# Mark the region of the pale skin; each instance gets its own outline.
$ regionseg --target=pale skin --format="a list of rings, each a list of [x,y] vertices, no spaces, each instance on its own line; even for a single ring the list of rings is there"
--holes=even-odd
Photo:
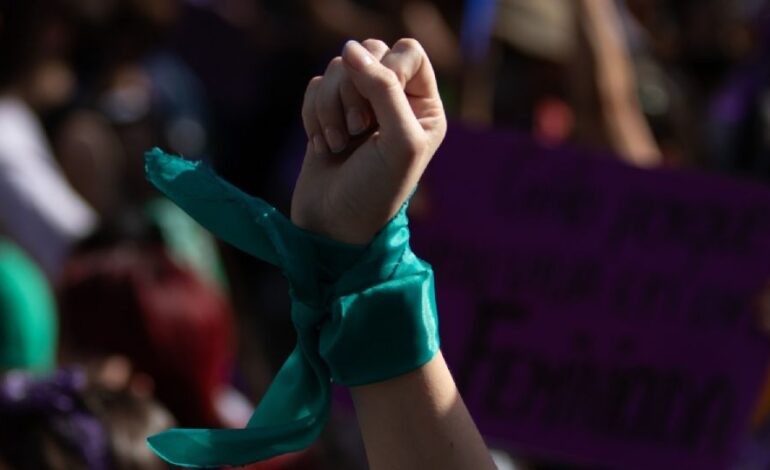
[[[394,216],[417,183],[446,133],[446,120],[431,64],[419,43],[404,38],[391,47],[378,40],[347,43],[341,56],[332,60],[323,76],[313,78],[308,86],[302,113],[308,141],[306,154],[293,196],[291,218],[296,225],[344,242],[365,244]],[[433,359],[419,369],[402,376],[351,390],[371,469],[495,469],[489,452],[462,400],[440,351]]]
[[[621,16],[617,6],[612,0],[580,0],[577,4],[578,20],[585,36],[581,52],[585,55],[576,54],[574,59],[580,61],[580,65],[593,63],[593,69],[587,73],[593,76],[598,94],[600,118],[604,123],[605,129],[611,148],[630,164],[640,167],[656,167],[662,163],[662,153],[643,114],[636,92],[636,79],[630,54],[622,28]],[[586,56],[593,58],[587,61]]]

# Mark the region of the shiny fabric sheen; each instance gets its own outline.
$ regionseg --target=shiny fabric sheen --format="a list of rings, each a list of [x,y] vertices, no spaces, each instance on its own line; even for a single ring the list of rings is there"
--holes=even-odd
[[[439,341],[432,268],[410,250],[406,206],[365,246],[344,244],[298,228],[277,210],[261,199],[249,196],[220,178],[208,166],[169,155],[156,148],[145,155],[147,178],[160,190],[195,219],[221,239],[254,256],[280,268],[290,283],[291,317],[297,331],[298,343],[280,370],[244,429],[173,429],[147,438],[150,447],[169,463],[191,467],[238,466],[306,448],[317,438],[327,421],[331,404],[332,382],[353,386],[381,381],[404,374],[428,362],[439,349]]]

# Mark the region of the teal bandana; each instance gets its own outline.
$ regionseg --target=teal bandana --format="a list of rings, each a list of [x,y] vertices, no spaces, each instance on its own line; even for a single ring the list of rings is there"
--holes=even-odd
[[[239,466],[308,447],[318,436],[327,420],[331,404],[332,383],[354,386],[377,382],[405,374],[428,362],[439,349],[438,327],[431,266],[414,255],[410,248],[406,206],[365,246],[344,244],[298,228],[266,201],[249,196],[220,178],[208,166],[168,155],[156,148],[145,155],[147,177],[155,186],[216,236],[251,255],[279,267],[290,283],[291,317],[297,332],[297,345],[280,370],[247,425],[244,429],[173,429],[148,438],[149,446],[167,462],[188,467]]]

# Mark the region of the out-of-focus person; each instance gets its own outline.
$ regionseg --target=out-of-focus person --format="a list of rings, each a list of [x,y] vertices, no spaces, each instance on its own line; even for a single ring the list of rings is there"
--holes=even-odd
[[[110,388],[126,388],[141,396],[155,395],[181,425],[199,427],[222,427],[235,428],[245,426],[253,410],[252,404],[234,385],[236,340],[235,321],[229,302],[216,285],[202,278],[194,271],[175,262],[162,244],[158,232],[141,227],[133,233],[128,229],[103,230],[79,247],[65,266],[58,290],[61,319],[61,340],[60,357],[63,364],[86,364],[102,384]],[[315,468],[307,466],[316,458],[310,453],[298,453],[256,464],[253,469]],[[265,365],[250,363],[249,368],[258,370]]]
[[[145,436],[175,424],[171,415],[151,397],[138,395],[125,388],[108,388],[91,377],[81,368],[58,369],[52,374],[40,377],[17,371],[0,375],[0,467],[4,470],[130,470],[134,469],[155,470],[164,469],[169,467],[148,449],[145,442]]]
[[[22,2],[4,0],[0,5],[0,230],[28,251],[50,277],[56,277],[71,245],[91,232],[96,222],[96,214],[88,205],[69,185],[53,155],[38,114],[67,100],[74,89],[74,76],[65,59],[69,36],[66,21],[66,9],[59,2],[34,0]]]
[[[58,327],[58,323],[54,297],[47,280],[36,264],[15,243],[0,237],[0,373],[5,370],[25,370],[40,373],[51,371],[55,365]]]
[[[478,0],[468,4],[486,4],[475,8],[489,10],[486,15],[479,14],[479,21],[488,21],[486,28],[469,25],[465,28],[466,83],[463,92],[462,115],[465,120],[475,124],[507,126],[529,131],[542,142],[552,145],[573,142],[611,151],[630,163],[639,166],[655,166],[661,164],[661,154],[637,96],[638,88],[624,22],[627,18],[613,0],[581,1],[559,0],[508,0],[490,1]]]
[[[222,426],[243,424],[225,413],[229,390],[228,381],[233,371],[235,349],[233,316],[226,298],[213,286],[203,281],[191,271],[174,262],[160,243],[119,243],[87,248],[73,255],[63,273],[58,295],[61,315],[61,355],[64,362],[93,363],[115,355],[126,357],[137,371],[146,374],[159,400],[168,407],[181,424],[191,426]]]

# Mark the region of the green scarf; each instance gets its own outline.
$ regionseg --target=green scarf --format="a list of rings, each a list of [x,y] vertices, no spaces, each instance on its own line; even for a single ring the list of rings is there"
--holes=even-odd
[[[439,349],[438,327],[431,267],[410,250],[406,206],[365,246],[350,245],[331,240],[299,228],[263,200],[249,196],[220,178],[205,165],[165,154],[158,148],[145,154],[147,177],[155,186],[216,236],[249,254],[280,268],[290,283],[291,317],[297,331],[298,343],[280,370],[245,428],[221,430],[197,429],[173,429],[148,438],[149,446],[169,463],[191,467],[238,466],[306,448],[318,437],[329,416],[333,382],[348,386],[368,384],[402,375],[427,363]]]

